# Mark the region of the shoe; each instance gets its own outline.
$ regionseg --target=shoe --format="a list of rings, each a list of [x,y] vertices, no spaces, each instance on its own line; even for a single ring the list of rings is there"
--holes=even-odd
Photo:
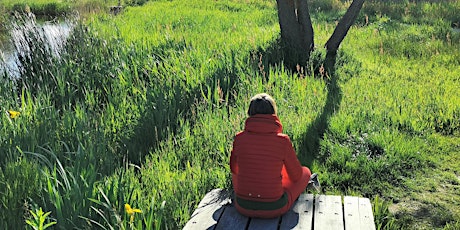
[[[317,173],[313,173],[311,176],[307,186],[307,190],[311,190],[313,188],[319,193],[321,191],[321,187],[318,177]]]

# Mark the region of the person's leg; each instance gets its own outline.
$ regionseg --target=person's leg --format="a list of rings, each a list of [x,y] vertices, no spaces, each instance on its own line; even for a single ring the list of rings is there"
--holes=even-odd
[[[292,182],[287,175],[283,169],[283,175],[282,185],[284,189],[288,194],[288,203],[289,208],[293,205],[296,200],[300,195],[305,190],[310,179],[311,173],[311,171],[306,167],[302,167],[302,177],[297,181],[296,182]]]

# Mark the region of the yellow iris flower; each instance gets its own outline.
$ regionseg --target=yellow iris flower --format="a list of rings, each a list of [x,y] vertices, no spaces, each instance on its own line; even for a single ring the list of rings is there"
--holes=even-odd
[[[131,223],[134,222],[134,214],[137,213],[142,213],[142,211],[140,209],[132,208],[131,207],[129,204],[125,204],[125,210],[128,215],[130,215],[130,221]]]
[[[8,110],[8,113],[11,119],[12,118],[13,119],[19,116],[20,114],[20,112],[12,110]]]

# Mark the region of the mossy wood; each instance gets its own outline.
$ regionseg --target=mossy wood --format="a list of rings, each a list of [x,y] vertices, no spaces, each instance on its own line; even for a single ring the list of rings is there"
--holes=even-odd
[[[236,230],[240,229],[257,230],[255,229],[271,230],[285,229],[320,230],[342,229],[349,230],[374,230],[375,227],[371,204],[369,198],[364,198],[348,196],[343,197],[339,196],[302,194],[290,211],[278,218],[268,219],[248,218],[238,213],[232,203],[231,195],[228,191],[220,189],[214,189],[205,195],[205,196],[193,213],[191,218],[185,225],[184,230],[193,229],[203,229],[212,230],[229,229]]]

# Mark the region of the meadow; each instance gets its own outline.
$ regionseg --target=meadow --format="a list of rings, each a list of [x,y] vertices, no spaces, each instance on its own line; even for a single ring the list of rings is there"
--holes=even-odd
[[[187,221],[201,198],[213,188],[231,188],[228,162],[233,136],[243,128],[249,99],[256,93],[267,92],[275,98],[284,132],[290,136],[301,162],[319,174],[324,193],[363,196],[372,200],[377,229],[460,229],[460,52],[460,34],[451,24],[459,21],[460,1],[367,1],[340,48],[333,73],[326,73],[320,68],[325,58],[324,44],[332,33],[336,23],[350,2],[334,0],[310,0],[316,48],[311,57],[310,68],[305,75],[291,72],[283,67],[276,1],[256,0],[213,1],[209,0],[175,0],[171,1],[150,1],[141,6],[125,7],[122,13],[116,16],[100,12],[77,24],[59,56],[52,55],[33,27],[24,28],[33,41],[26,44],[31,51],[21,59],[21,78],[13,81],[5,72],[0,74],[0,229],[23,229],[38,225],[41,218],[54,229],[180,229]]]

